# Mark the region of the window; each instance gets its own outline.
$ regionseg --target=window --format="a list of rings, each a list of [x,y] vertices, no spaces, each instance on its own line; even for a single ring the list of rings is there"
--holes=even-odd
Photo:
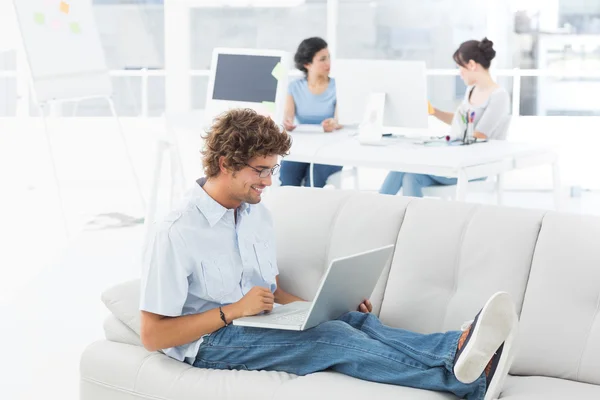
[[[209,69],[213,50],[217,47],[278,49],[294,53],[298,45],[303,39],[313,36],[326,37],[327,4],[325,0],[306,2],[286,2],[299,5],[272,7],[197,7],[192,10],[191,17],[191,46],[192,50],[191,61],[192,69]],[[285,5],[285,1],[279,0]]]
[[[484,37],[485,31],[485,2],[473,0],[425,0],[417,2],[406,0],[340,0],[337,32],[338,40],[338,58],[392,59],[407,60],[425,60],[428,68],[454,68],[452,54],[460,43],[467,39]],[[463,14],[460,10],[468,10]]]

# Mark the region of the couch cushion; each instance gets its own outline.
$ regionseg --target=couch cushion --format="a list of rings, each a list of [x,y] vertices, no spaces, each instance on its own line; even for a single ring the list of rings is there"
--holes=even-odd
[[[505,384],[501,394],[500,399],[505,400],[563,400],[571,399],[582,400],[595,400],[600,399],[600,386],[593,385],[561,379],[535,376],[527,377],[521,377],[509,376]]]
[[[82,387],[98,396],[99,390],[96,386],[102,386],[106,389],[104,396],[95,398],[114,398],[111,393],[130,393],[129,398],[144,398],[173,400],[226,399],[270,399],[279,386],[290,379],[294,379],[295,375],[278,372],[256,371],[228,371],[196,368],[156,352],[152,353],[141,347],[106,341],[100,341],[88,346],[81,358],[80,369],[81,380],[87,384]],[[82,398],[89,399],[82,394]]]
[[[119,320],[113,313],[107,316],[104,322],[104,330],[106,339],[116,342],[134,345],[138,346],[142,346],[141,340],[139,335],[132,330]]]
[[[313,188],[278,187],[273,189],[273,193],[266,197],[264,202],[272,214],[274,223],[280,284],[289,292],[306,299],[313,298],[326,267],[331,232],[336,221],[339,208],[353,194],[348,191],[338,191]]]
[[[400,227],[404,218],[406,208],[412,199],[400,196],[387,196],[371,193],[358,193],[348,199],[338,212],[337,221],[331,232],[328,260],[370,250],[379,247],[396,243]],[[385,267],[371,297],[371,301],[373,305],[373,312],[378,316],[383,298],[392,259],[389,264]]]
[[[542,375],[591,383],[600,384],[600,246],[597,241],[600,236],[600,218],[594,217],[549,213],[544,219],[535,253],[521,317],[520,334],[517,342],[519,350],[511,372],[517,375]]]
[[[419,400],[446,400],[457,399],[457,397],[449,393],[436,392],[365,381],[334,372],[321,372],[296,378],[287,382],[279,387],[273,399],[299,400],[312,399],[363,399],[394,400],[402,399]]]
[[[421,199],[409,203],[399,234],[396,250],[385,293],[380,316],[384,323],[410,330],[425,333],[458,329],[465,320],[472,319],[489,297],[496,291],[508,291],[520,312],[534,249],[544,212],[528,210],[476,205],[464,203]]]
[[[114,286],[104,291],[101,297],[103,302],[113,315],[139,336],[141,329],[141,317],[139,308],[140,290],[140,280],[132,280]]]
[[[304,188],[280,187],[272,194],[265,203],[272,213],[276,232],[278,265],[280,273],[280,283],[285,290],[302,297],[312,299],[317,291],[319,283],[329,263],[332,259],[368,250],[396,242],[398,231],[404,217],[406,206],[411,200],[406,198],[351,191],[338,191]],[[389,268],[386,267],[372,297],[375,312],[377,313],[381,302]]]

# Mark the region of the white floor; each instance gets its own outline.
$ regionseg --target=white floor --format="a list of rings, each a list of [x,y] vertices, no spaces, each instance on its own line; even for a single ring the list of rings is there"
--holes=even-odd
[[[2,399],[60,398],[65,400],[78,399],[78,357],[86,345],[103,336],[102,322],[107,312],[100,300],[100,293],[110,285],[139,276],[140,245],[143,231],[141,225],[118,227],[119,220],[109,217],[98,218],[98,214],[114,212],[141,218],[142,212],[116,134],[101,130],[74,131],[56,138],[55,146],[71,237],[66,241],[42,137],[37,130],[5,130],[0,124],[0,175],[2,191],[0,198],[0,342],[2,349],[0,368],[0,391]],[[136,130],[129,138],[137,168],[147,189],[152,163],[152,137],[144,130]],[[508,206],[551,209],[553,200],[551,192],[507,192],[505,200]],[[600,215],[600,194],[585,192],[581,197],[567,199],[566,212]],[[365,171],[363,183],[368,190],[377,188],[385,172]],[[188,170],[198,170],[197,152],[193,151],[185,161]],[[493,196],[485,194],[472,194],[468,201],[493,203]]]

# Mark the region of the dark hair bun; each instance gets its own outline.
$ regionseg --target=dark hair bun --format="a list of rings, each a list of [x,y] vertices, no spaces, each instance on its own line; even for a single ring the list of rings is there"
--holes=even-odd
[[[485,37],[484,39],[479,42],[478,47],[481,51],[484,56],[488,61],[492,61],[495,57],[496,56],[496,52],[493,47],[494,42],[490,40]]]
[[[305,74],[307,74],[307,70],[305,67],[306,64],[312,63],[315,54],[323,49],[328,47],[327,42],[319,37],[312,37],[304,40],[299,45],[294,57],[294,61],[296,68],[303,72]]]

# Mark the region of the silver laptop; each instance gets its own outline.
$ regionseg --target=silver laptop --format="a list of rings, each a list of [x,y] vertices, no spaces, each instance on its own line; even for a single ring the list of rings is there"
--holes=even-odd
[[[350,311],[356,311],[361,302],[370,297],[385,267],[390,260],[394,246],[388,245],[383,247],[346,257],[336,259],[331,262],[322,280],[314,300],[310,302],[296,302],[275,307],[272,312],[264,314],[236,319],[232,323],[239,326],[302,331],[313,327],[325,321],[333,320]]]

